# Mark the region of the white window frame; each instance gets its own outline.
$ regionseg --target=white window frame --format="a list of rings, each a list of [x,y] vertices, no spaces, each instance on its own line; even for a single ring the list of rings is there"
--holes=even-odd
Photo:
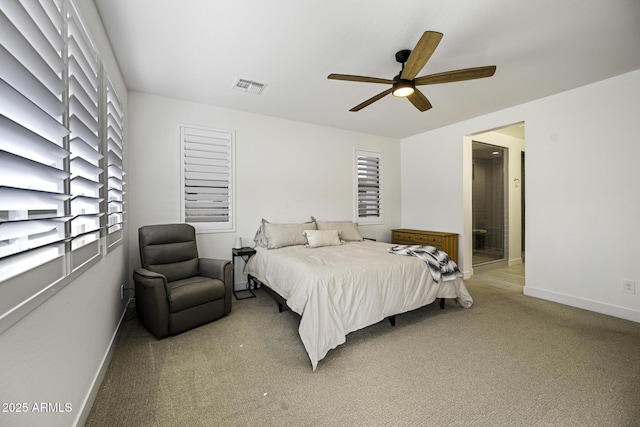
[[[181,221],[193,225],[197,233],[228,232],[235,232],[235,135],[234,131],[189,124],[179,124],[180,144],[180,161],[181,179],[180,183],[181,201],[181,207],[180,211]],[[195,201],[189,188],[193,188],[194,180],[199,182],[195,185],[216,192],[222,187],[212,182],[217,181],[228,189],[228,194],[217,194],[216,200]],[[194,204],[201,204],[208,215],[203,215],[203,220],[197,220],[197,215],[192,215]],[[194,148],[194,144],[214,149],[208,153],[212,158],[206,159],[198,155],[204,152]],[[212,213],[212,208],[226,214],[226,220],[222,220],[222,216],[217,213]],[[212,219],[218,217],[216,221],[207,221],[207,216]]]
[[[356,148],[354,151],[354,222],[361,224],[384,224],[383,211],[383,157],[382,152]],[[377,209],[377,215],[365,214],[362,211],[362,193],[365,189],[362,179],[364,168],[362,160],[375,160],[378,162],[377,174],[376,175],[378,192],[377,203],[374,205]]]

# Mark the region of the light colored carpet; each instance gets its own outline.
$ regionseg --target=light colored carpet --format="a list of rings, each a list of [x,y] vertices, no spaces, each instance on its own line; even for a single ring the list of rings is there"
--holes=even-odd
[[[87,421],[88,426],[490,426],[638,426],[640,422],[640,324],[528,297],[511,291],[483,285],[466,281],[475,303],[471,309],[463,309],[448,301],[444,311],[435,304],[398,316],[395,328],[387,320],[349,335],[345,344],[331,351],[314,373],[297,332],[298,317],[289,312],[279,313],[273,299],[259,289],[256,298],[234,302],[232,313],[223,319],[168,339],[156,340],[134,319],[125,323],[110,366]]]

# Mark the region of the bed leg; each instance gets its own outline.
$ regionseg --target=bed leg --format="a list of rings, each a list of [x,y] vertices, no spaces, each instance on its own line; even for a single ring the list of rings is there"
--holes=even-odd
[[[278,308],[280,313],[282,313],[284,311],[284,307],[282,303],[278,303]]]
[[[395,327],[396,323],[396,316],[394,315],[388,318],[392,327]]]
[[[440,298],[440,308],[443,309],[445,308],[445,300],[444,298]]]

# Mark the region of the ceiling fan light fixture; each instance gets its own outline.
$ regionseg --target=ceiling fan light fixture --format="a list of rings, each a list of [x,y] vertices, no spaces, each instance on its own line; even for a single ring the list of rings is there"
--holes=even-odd
[[[413,82],[408,80],[400,80],[394,84],[394,89],[392,94],[397,97],[405,97],[409,96],[414,93],[415,89]]]
[[[433,31],[425,31],[420,38],[413,50],[406,49],[396,52],[395,60],[403,65],[399,74],[392,79],[333,73],[328,75],[328,79],[392,85],[391,87],[348,110],[354,112],[359,111],[364,108],[390,94],[407,99],[415,108],[422,112],[426,111],[432,108],[430,101],[425,96],[416,86],[455,82],[489,77],[493,76],[496,70],[496,66],[489,66],[469,68],[449,71],[417,77],[418,73],[422,70],[434,52],[444,34]]]

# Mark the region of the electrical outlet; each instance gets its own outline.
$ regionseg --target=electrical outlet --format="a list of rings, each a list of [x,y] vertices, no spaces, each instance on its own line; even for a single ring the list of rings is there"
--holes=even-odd
[[[124,300],[124,289],[125,285],[123,283],[120,287],[120,296],[121,300]]]
[[[626,293],[630,294],[634,294],[636,293],[635,288],[635,282],[630,280],[624,280],[622,281],[623,287],[623,292]]]

